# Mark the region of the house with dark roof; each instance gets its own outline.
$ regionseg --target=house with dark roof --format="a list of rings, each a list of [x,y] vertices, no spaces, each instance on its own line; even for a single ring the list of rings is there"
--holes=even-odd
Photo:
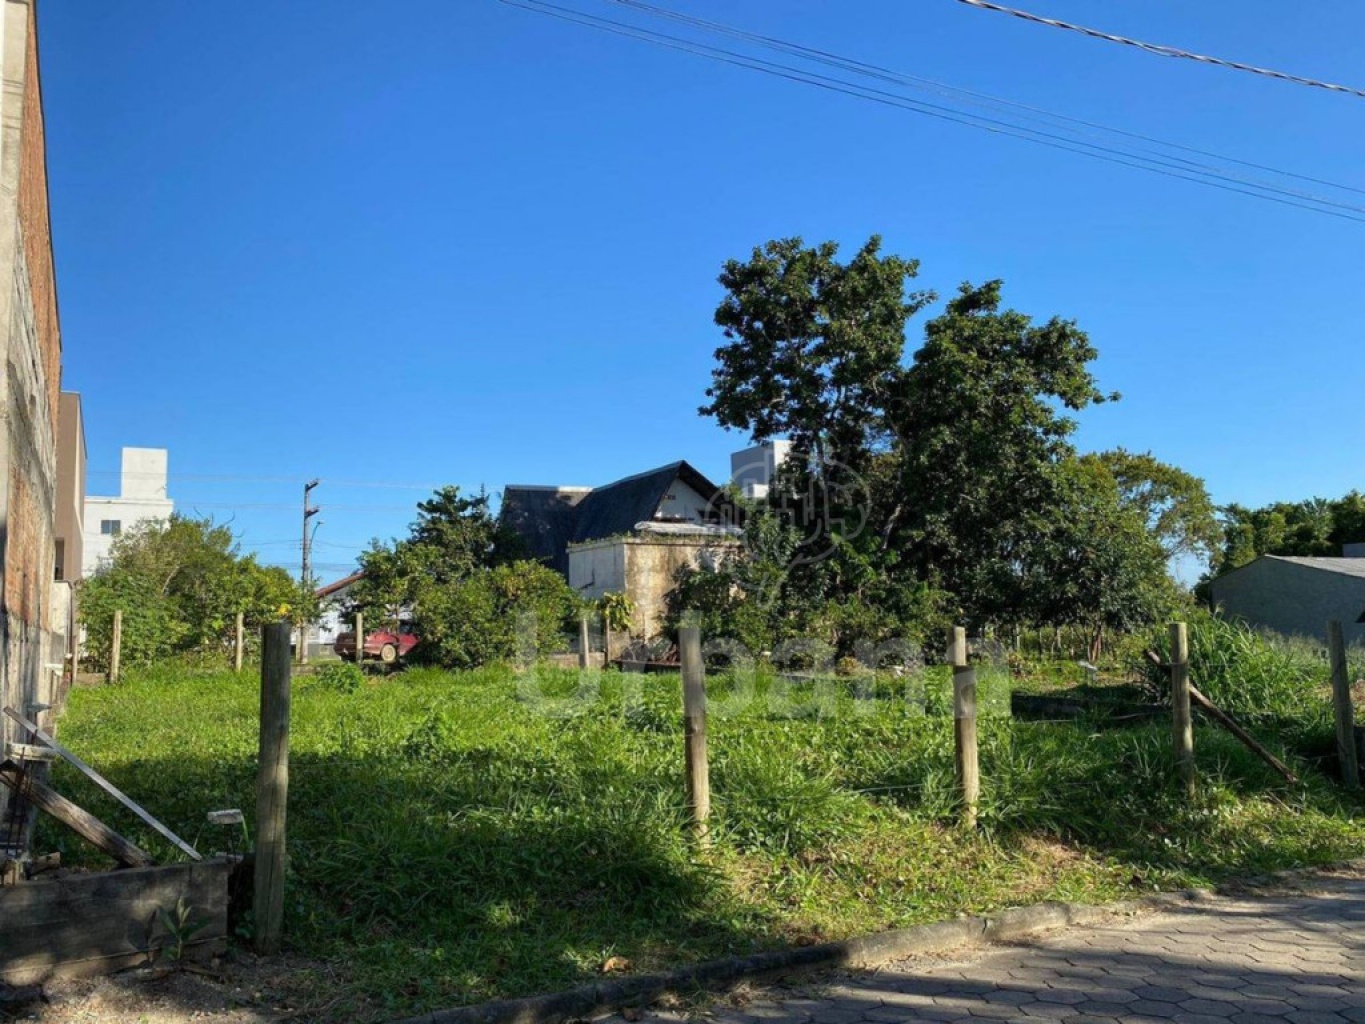
[[[1297,557],[1265,555],[1210,581],[1212,603],[1224,616],[1288,636],[1303,636],[1325,640],[1327,621],[1341,621],[1347,643],[1365,642],[1365,557]]]
[[[510,485],[504,489],[500,517],[523,538],[534,556],[563,574],[580,594],[591,599],[613,591],[628,594],[638,609],[632,632],[649,637],[660,631],[667,597],[679,567],[698,565],[737,542],[726,492],[685,461],[678,461],[595,488],[581,487]]]

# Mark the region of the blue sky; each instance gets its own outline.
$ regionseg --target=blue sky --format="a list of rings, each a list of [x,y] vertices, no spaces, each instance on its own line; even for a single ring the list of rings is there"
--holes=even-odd
[[[427,484],[598,483],[683,457],[718,477],[744,441],[697,416],[720,335],[712,325],[720,264],[775,236],[840,240],[848,250],[880,232],[889,250],[922,260],[921,284],[949,294],[960,281],[1003,277],[1009,304],[1039,317],[1076,318],[1098,347],[1100,384],[1125,396],[1084,415],[1080,446],[1144,449],[1203,476],[1220,503],[1337,495],[1362,484],[1358,440],[1365,226],[1055,151],[561,23],[490,0],[411,0],[385,5],[309,0],[252,8],[171,0],[45,0],[41,33],[51,192],[64,344],[64,386],[84,394],[92,494],[115,491],[121,445],[167,446],[178,507],[229,519],[264,560],[295,563],[301,483],[320,476],[319,575],[339,576],[370,537],[401,534]],[[1082,118],[1365,189],[1365,100],[1150,55],[941,0],[671,0],[676,9]],[[1131,36],[1365,87],[1365,7],[1354,0],[1145,0],[1140,4],[1021,0],[1019,6]],[[606,0],[562,0],[587,12],[621,16]]]

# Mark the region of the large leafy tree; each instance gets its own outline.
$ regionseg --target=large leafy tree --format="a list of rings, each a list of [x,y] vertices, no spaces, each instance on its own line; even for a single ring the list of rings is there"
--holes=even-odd
[[[919,271],[916,261],[884,254],[876,237],[844,264],[832,242],[809,248],[799,239],[778,240],[754,250],[748,262],[728,262],[719,280],[727,292],[715,316],[725,335],[703,413],[760,441],[785,435],[799,454],[768,501],[802,532],[819,534],[815,546],[802,541],[780,573],[763,552],[748,551],[725,573],[695,574],[693,598],[708,593],[721,608],[716,629],[745,629],[766,641],[787,629],[815,630],[843,650],[856,633],[913,632],[948,615],[976,626],[1068,621],[1091,623],[1095,635],[1139,621],[1170,595],[1162,585],[1168,558],[1193,553],[1207,556],[1220,535],[1203,482],[1150,456],[1120,451],[1080,459],[1072,441],[1078,411],[1118,396],[1102,392],[1091,370],[1097,351],[1075,322],[1055,317],[1042,323],[1004,306],[1000,281],[965,285],[925,327],[924,343],[906,363],[906,328],[934,296],[908,287]],[[775,586],[758,586],[744,574],[777,580]]]
[[[363,577],[355,589],[351,611],[363,610],[372,624],[391,623],[403,609],[412,609],[431,588],[444,586],[466,579],[479,570],[507,564],[524,553],[520,537],[491,513],[489,496],[482,492],[471,497],[462,496],[456,486],[445,486],[417,505],[417,519],[410,525],[408,537],[386,543],[375,539],[359,559]]]
[[[830,459],[859,470],[866,456],[887,434],[883,412],[901,377],[906,325],[910,318],[934,298],[931,292],[906,290],[918,273],[918,261],[881,253],[881,239],[875,235],[846,263],[839,262],[836,242],[807,247],[800,238],[777,240],[755,249],[747,262],[727,261],[718,280],[727,292],[714,316],[727,341],[716,352],[717,365],[702,414],[714,416],[722,426],[747,431],[757,443],[783,436],[821,465]]]
[[[212,521],[175,514],[167,520],[143,523],[115,539],[108,561],[80,585],[79,606],[86,633],[85,651],[95,664],[106,664],[114,611],[123,611],[122,661],[128,666],[179,653],[214,650],[229,642],[239,611],[251,630],[285,616],[298,620],[316,614],[315,601],[284,569],[259,565],[254,555],[242,555],[230,527]]]
[[[1159,461],[1150,453],[1133,453],[1121,448],[1085,457],[1108,472],[1118,487],[1121,504],[1137,513],[1160,544],[1168,560],[1184,556],[1194,557],[1210,565],[1224,541],[1224,532],[1214,504],[1202,479],[1176,467]]]
[[[1131,629],[1153,621],[1177,602],[1177,590],[1167,571],[1168,553],[1140,505],[1132,500],[1101,458],[1068,459],[1059,464],[1056,476],[1058,503],[1056,513],[1035,540],[1026,567],[1030,619],[1039,624],[1087,626],[1090,632],[1090,658],[1098,659],[1106,633]]]
[[[1031,604],[1027,589],[1035,548],[1064,506],[1064,480],[1060,468],[1076,455],[1069,439],[1077,423],[1061,410],[1076,411],[1116,397],[1102,393],[1088,367],[1097,354],[1087,335],[1072,322],[1056,317],[1039,326],[1021,312],[1001,309],[1001,281],[992,281],[980,286],[963,285],[944,313],[927,324],[925,345],[917,352],[890,414],[902,443],[901,486],[907,509],[904,527],[896,532],[916,569],[955,596],[960,614],[975,624],[1021,621]]]

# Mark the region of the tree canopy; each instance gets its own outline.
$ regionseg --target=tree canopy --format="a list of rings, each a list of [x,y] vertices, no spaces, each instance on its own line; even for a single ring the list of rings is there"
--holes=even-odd
[[[1277,502],[1255,509],[1238,504],[1231,504],[1221,509],[1225,539],[1217,566],[1217,573],[1227,572],[1265,554],[1296,556],[1340,556],[1344,544],[1365,543],[1365,496],[1358,491],[1352,491],[1339,499],[1314,498],[1297,502]]]
[[[786,436],[795,451],[766,506],[789,526],[821,537],[815,558],[803,542],[787,557],[771,542],[784,536],[762,520],[765,544],[747,545],[736,565],[688,574],[675,602],[708,600],[722,609],[716,627],[768,639],[785,631],[816,629],[842,650],[855,633],[937,629],[945,615],[973,626],[1087,623],[1096,635],[1152,619],[1175,595],[1165,570],[1171,557],[1193,554],[1209,559],[1222,535],[1202,481],[1149,455],[1118,451],[1083,457],[1074,446],[1075,413],[1119,397],[1102,390],[1091,369],[1098,351],[1075,322],[1056,316],[1041,322],[1004,305],[1001,281],[964,285],[924,327],[923,344],[908,352],[907,325],[935,300],[932,291],[909,289],[919,273],[919,261],[884,253],[875,236],[845,263],[831,241],[809,248],[797,237],[754,248],[748,262],[726,262],[719,280],[725,292],[714,317],[725,337],[702,412],[758,442]]]
[[[208,518],[194,518],[176,514],[163,521],[147,521],[125,532],[114,541],[108,560],[80,585],[79,604],[86,632],[85,651],[95,665],[106,666],[114,610],[123,611],[122,660],[125,665],[144,664],[174,654],[221,650],[232,640],[237,612],[243,613],[250,632],[282,617],[311,618],[315,611],[314,599],[282,568],[261,566],[254,555],[241,555],[231,529]]]
[[[401,616],[410,618],[421,641],[413,657],[459,669],[517,656],[517,643],[532,640],[518,631],[531,629],[537,649],[548,653],[559,641],[565,621],[579,604],[563,577],[526,557],[522,539],[492,514],[487,493],[464,497],[455,486],[446,486],[419,504],[407,537],[386,543],[375,540],[360,559],[363,578],[357,583],[348,612],[363,611],[370,625],[393,625]]]

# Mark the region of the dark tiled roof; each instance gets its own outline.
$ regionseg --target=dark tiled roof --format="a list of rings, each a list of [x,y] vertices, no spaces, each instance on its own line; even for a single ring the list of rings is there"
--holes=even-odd
[[[679,476],[683,462],[676,462],[665,466],[626,478],[593,490],[579,506],[577,526],[572,541],[578,543],[629,533],[638,522],[652,519],[663,499]]]
[[[566,575],[568,566],[567,545],[631,533],[637,523],[652,520],[664,498],[676,481],[680,480],[709,500],[718,493],[718,488],[687,462],[679,461],[588,491],[568,488],[509,486],[504,491],[501,515],[505,523],[522,536],[535,556]]]
[[[567,544],[574,539],[577,522],[577,507],[590,492],[585,488],[570,488],[510,485],[504,489],[500,514],[501,520],[524,540],[531,554],[562,573],[567,574]]]

